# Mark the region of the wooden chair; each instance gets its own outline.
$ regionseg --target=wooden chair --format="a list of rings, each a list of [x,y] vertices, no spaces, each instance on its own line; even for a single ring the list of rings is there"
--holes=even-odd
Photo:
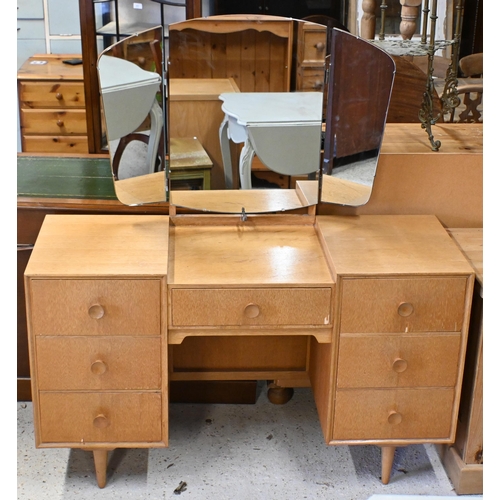
[[[482,77],[483,75],[483,53],[476,53],[462,58],[459,62],[459,66],[461,74],[464,78],[460,78],[457,88],[460,104],[457,108],[452,109],[449,121],[463,123],[482,123],[482,109],[483,87]],[[462,111],[456,117],[458,110]]]

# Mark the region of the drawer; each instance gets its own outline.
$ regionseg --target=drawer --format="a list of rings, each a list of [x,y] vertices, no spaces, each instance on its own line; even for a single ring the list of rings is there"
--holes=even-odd
[[[28,135],[22,135],[22,144],[23,152],[35,152],[58,153],[88,153],[88,137],[85,135],[81,136],[77,135],[65,136],[50,136]]]
[[[331,324],[331,288],[273,288],[263,289],[255,288],[253,289],[172,289],[171,294],[172,320],[172,326],[237,326],[268,325],[296,325],[300,326],[313,325],[327,326]]]
[[[37,382],[39,390],[161,390],[161,341],[159,337],[138,338],[134,337],[77,337],[37,336],[36,341]]]
[[[315,28],[315,30],[304,27],[304,48],[303,52],[304,56],[302,62],[319,62],[324,63],[326,52],[326,41],[327,43],[326,26],[322,29]]]
[[[461,340],[461,336],[458,332],[451,334],[432,334],[415,336],[391,335],[341,335],[339,351],[337,384],[339,388],[400,387],[454,387],[457,380]]]
[[[36,335],[160,335],[160,280],[35,280],[30,280],[30,301],[32,332]]]
[[[418,439],[450,439],[451,423],[454,395],[454,389],[366,389],[340,390],[336,392],[333,439],[337,440]]]
[[[340,331],[350,333],[407,332],[445,332],[461,330],[464,317],[465,295],[467,279],[460,277],[443,278],[387,279],[345,279],[342,283],[342,295]]]
[[[41,82],[27,82],[19,82],[19,100],[22,108],[38,109],[39,108],[51,108],[55,109],[60,108],[64,109],[71,108],[85,108],[85,98],[83,82],[57,82],[53,81]]]
[[[300,91],[323,91],[324,85],[324,67],[315,68],[302,68],[299,73],[300,87]]]
[[[85,135],[87,130],[86,121],[86,111],[83,109],[77,109],[61,111],[56,110],[20,109],[21,130],[23,134],[75,135]]]
[[[122,442],[129,442],[134,443],[145,442],[149,443],[162,441],[161,424],[162,417],[161,406],[161,393],[125,393],[109,392],[105,393],[73,392],[40,392],[39,397],[40,423],[39,428],[39,438],[42,443],[64,443],[82,445],[91,443]]]

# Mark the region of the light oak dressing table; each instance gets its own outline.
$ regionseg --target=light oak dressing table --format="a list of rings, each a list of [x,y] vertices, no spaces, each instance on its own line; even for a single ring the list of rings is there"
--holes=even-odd
[[[168,447],[169,425],[169,382],[183,380],[270,380],[311,386],[325,442],[330,445],[376,445],[382,449],[382,483],[389,482],[395,447],[411,444],[452,443],[455,437],[474,280],[473,269],[434,215],[379,215],[345,216],[316,214],[321,174],[318,181],[306,181],[282,197],[274,190],[170,192],[170,216],[47,215],[25,272],[25,279],[36,446],[41,447],[72,447],[93,451],[98,486],[105,487],[108,452],[116,448]],[[392,67],[382,76],[380,68],[386,57],[370,45],[366,77],[392,84]],[[220,211],[221,203],[228,214],[178,214],[175,208],[196,205],[195,193],[201,206]],[[203,345],[222,347],[224,359],[218,368],[205,359]],[[302,211],[287,213],[284,205],[276,206],[276,199],[293,200]],[[197,363],[183,362],[183,345],[197,357]],[[348,54],[352,35],[339,34]],[[245,341],[251,350],[230,344],[234,339]],[[373,97],[360,95],[355,99],[363,104]],[[371,128],[377,135],[379,149],[383,134]],[[327,124],[327,138],[336,134]],[[340,69],[331,79],[342,77]]]
[[[434,216],[261,216],[242,222],[238,217],[204,218],[196,216],[48,216],[45,220],[26,271],[26,284],[37,447],[79,447],[94,451],[99,486],[105,486],[107,451],[119,447],[160,447],[168,445],[168,398],[169,362],[168,345],[181,343],[188,336],[247,336],[260,339],[285,335],[307,336],[308,371],[325,439],[328,444],[375,444],[382,447],[382,482],[388,483],[395,446],[424,442],[453,443],[455,433],[474,275],[472,269]],[[245,376],[268,379],[281,376],[263,350],[260,371],[249,358]],[[213,379],[224,378],[224,374],[208,373]]]

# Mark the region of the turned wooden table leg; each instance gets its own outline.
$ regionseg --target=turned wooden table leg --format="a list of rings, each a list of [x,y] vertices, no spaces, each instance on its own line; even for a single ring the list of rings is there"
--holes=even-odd
[[[382,477],[381,479],[383,484],[387,484],[389,483],[396,447],[392,446],[381,446],[382,458]]]
[[[107,468],[108,450],[104,449],[97,449],[93,451],[94,460],[96,475],[97,483],[100,488],[104,488],[106,484],[107,474]]]
[[[361,18],[360,27],[360,34],[361,38],[366,39],[374,39],[375,35],[376,18],[375,14],[377,5],[377,0],[363,0],[362,5],[362,9],[363,13]]]
[[[293,396],[294,392],[294,388],[288,388],[279,386],[272,382],[268,382],[268,391],[267,395],[270,402],[274,404],[280,405],[285,404],[290,401]]]
[[[401,8],[401,15],[400,32],[404,40],[411,40],[416,30],[416,23],[417,19],[420,14],[420,7],[423,0],[400,0]]]

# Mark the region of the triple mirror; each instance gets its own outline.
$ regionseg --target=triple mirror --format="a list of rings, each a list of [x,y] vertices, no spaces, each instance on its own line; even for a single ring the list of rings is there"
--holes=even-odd
[[[201,18],[171,24],[165,39],[161,27],[138,33],[107,48],[97,61],[106,131],[117,198],[128,205],[169,201],[176,205],[198,210],[229,213],[273,212],[303,207],[323,202],[357,206],[368,202],[373,185],[395,70],[393,59],[375,46],[344,31],[305,21],[271,16],[232,15]]]

